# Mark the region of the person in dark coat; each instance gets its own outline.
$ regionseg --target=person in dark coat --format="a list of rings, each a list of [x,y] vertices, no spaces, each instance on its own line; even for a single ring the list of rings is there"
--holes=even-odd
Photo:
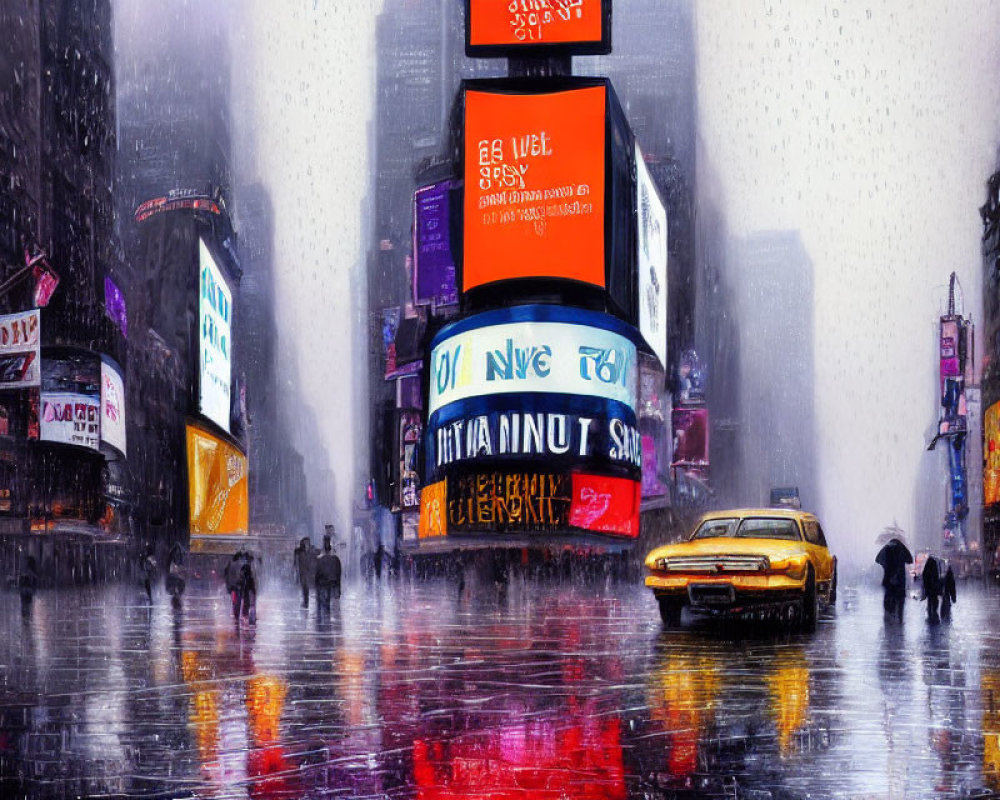
[[[913,564],[913,558],[908,548],[897,538],[892,538],[884,545],[875,558],[875,562],[883,567],[884,573],[882,584],[884,591],[884,606],[885,612],[901,621],[903,617],[903,607],[906,591],[906,564]]]
[[[240,577],[239,590],[241,605],[241,616],[246,617],[251,625],[256,624],[256,612],[257,578],[253,555],[246,551],[240,569]]]
[[[174,605],[178,604],[185,588],[186,582],[185,554],[183,547],[175,541],[170,550],[167,562],[167,571],[165,579],[165,589],[172,598]]]
[[[940,621],[939,612],[939,601],[943,588],[938,560],[933,555],[928,555],[922,574],[923,597],[927,602],[927,614],[929,622],[936,623]]]
[[[940,615],[942,620],[950,620],[951,616],[951,605],[957,601],[956,592],[956,580],[951,565],[948,563],[943,581],[941,609]]]
[[[242,598],[240,587],[240,573],[244,558],[244,553],[240,550],[233,554],[231,561],[227,563],[224,572],[224,578],[227,592],[230,596],[234,619],[238,621],[240,614],[240,609]]]
[[[153,545],[149,545],[146,553],[142,560],[140,565],[143,577],[143,582],[148,601],[152,603],[152,585],[156,570],[157,564],[155,556],[155,549]]]
[[[310,585],[314,578],[316,566],[315,552],[308,537],[303,537],[294,552],[295,566],[302,593],[302,607],[308,609]]]
[[[27,615],[30,611],[34,594],[38,585],[38,574],[35,557],[31,556],[27,556],[25,568],[18,577],[18,588],[21,600],[21,604],[22,614]]]
[[[339,599],[341,591],[341,563],[339,558],[332,550],[331,536],[325,535],[323,539],[323,551],[317,560],[315,577],[318,611],[328,613],[330,609],[330,602],[331,594]]]

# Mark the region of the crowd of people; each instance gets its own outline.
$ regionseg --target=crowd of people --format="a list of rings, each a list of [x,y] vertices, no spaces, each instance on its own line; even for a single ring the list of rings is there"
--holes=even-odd
[[[908,547],[898,538],[893,537],[881,548],[875,559],[876,563],[883,568],[884,611],[891,618],[902,622],[904,605],[907,592],[907,579],[908,565],[914,564],[914,558]],[[919,578],[921,588],[920,601],[927,601],[927,619],[932,624],[951,619],[951,606],[957,601],[956,580],[952,567],[946,559],[928,554]]]
[[[323,541],[323,549],[319,553],[313,547],[308,537],[303,537],[294,553],[295,567],[302,594],[302,607],[307,609],[309,602],[309,590],[311,584],[315,586],[317,608],[320,612],[329,613],[331,598],[340,599],[341,589],[342,563],[333,550],[333,525],[327,525]]]

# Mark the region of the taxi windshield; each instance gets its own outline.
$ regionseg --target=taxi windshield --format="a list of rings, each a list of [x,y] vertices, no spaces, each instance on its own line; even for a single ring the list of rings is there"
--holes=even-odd
[[[742,520],[734,518],[709,519],[702,523],[692,536],[692,540],[723,537],[744,538],[761,538],[797,541],[801,539],[796,522],[792,519],[774,518],[746,518]]]

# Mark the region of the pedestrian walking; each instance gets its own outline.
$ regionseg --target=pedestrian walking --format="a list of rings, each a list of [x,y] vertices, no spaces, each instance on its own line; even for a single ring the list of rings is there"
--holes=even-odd
[[[32,556],[27,556],[25,567],[18,576],[18,588],[20,596],[22,614],[27,615],[30,611],[32,605],[33,597],[38,585],[38,572],[35,558]]]
[[[902,622],[905,596],[906,592],[906,564],[913,564],[913,557],[906,545],[897,538],[892,538],[881,548],[874,561],[883,568],[884,572],[882,583],[884,590],[884,609],[886,613]]]
[[[922,599],[927,600],[927,617],[929,622],[936,623],[940,621],[939,612],[939,602],[943,587],[943,582],[941,578],[939,561],[932,554],[928,556],[921,575],[922,583]]]
[[[314,580],[316,565],[315,552],[308,537],[303,537],[294,552],[294,559],[297,576],[302,592],[302,607],[308,609],[310,585]]]
[[[341,592],[341,563],[339,558],[332,550],[331,535],[324,535],[323,542],[323,552],[316,561],[315,580],[316,585],[317,605],[320,612],[329,613],[331,594],[339,599]],[[333,526],[327,526],[328,531]]]
[[[179,605],[180,597],[183,593],[186,585],[186,557],[184,548],[176,541],[171,548],[168,555],[167,568],[165,579],[165,590],[171,596],[173,605]]]
[[[253,554],[245,552],[245,557],[240,569],[240,580],[241,616],[247,618],[251,626],[256,623],[257,578]]]
[[[956,590],[956,582],[954,573],[949,562],[946,566],[945,574],[943,580],[941,610],[940,615],[942,620],[950,620],[951,616],[951,606],[957,601]]]
[[[234,619],[238,621],[240,614],[240,608],[242,600],[241,585],[241,578],[240,574],[244,559],[244,554],[242,549],[234,553],[230,562],[228,562],[224,570],[224,578],[227,592],[230,596]]]
[[[152,586],[155,575],[157,565],[154,546],[150,544],[147,549],[146,553],[141,562],[140,567],[144,586],[147,596],[148,602],[152,603]]]

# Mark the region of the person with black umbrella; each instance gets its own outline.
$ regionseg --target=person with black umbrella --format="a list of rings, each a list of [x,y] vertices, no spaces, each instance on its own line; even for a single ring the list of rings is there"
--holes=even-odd
[[[902,541],[894,537],[884,545],[875,558],[875,562],[883,567],[884,573],[882,584],[884,591],[884,608],[886,613],[902,621],[903,615],[903,608],[906,592],[906,564],[913,564],[913,557],[910,551]]]

